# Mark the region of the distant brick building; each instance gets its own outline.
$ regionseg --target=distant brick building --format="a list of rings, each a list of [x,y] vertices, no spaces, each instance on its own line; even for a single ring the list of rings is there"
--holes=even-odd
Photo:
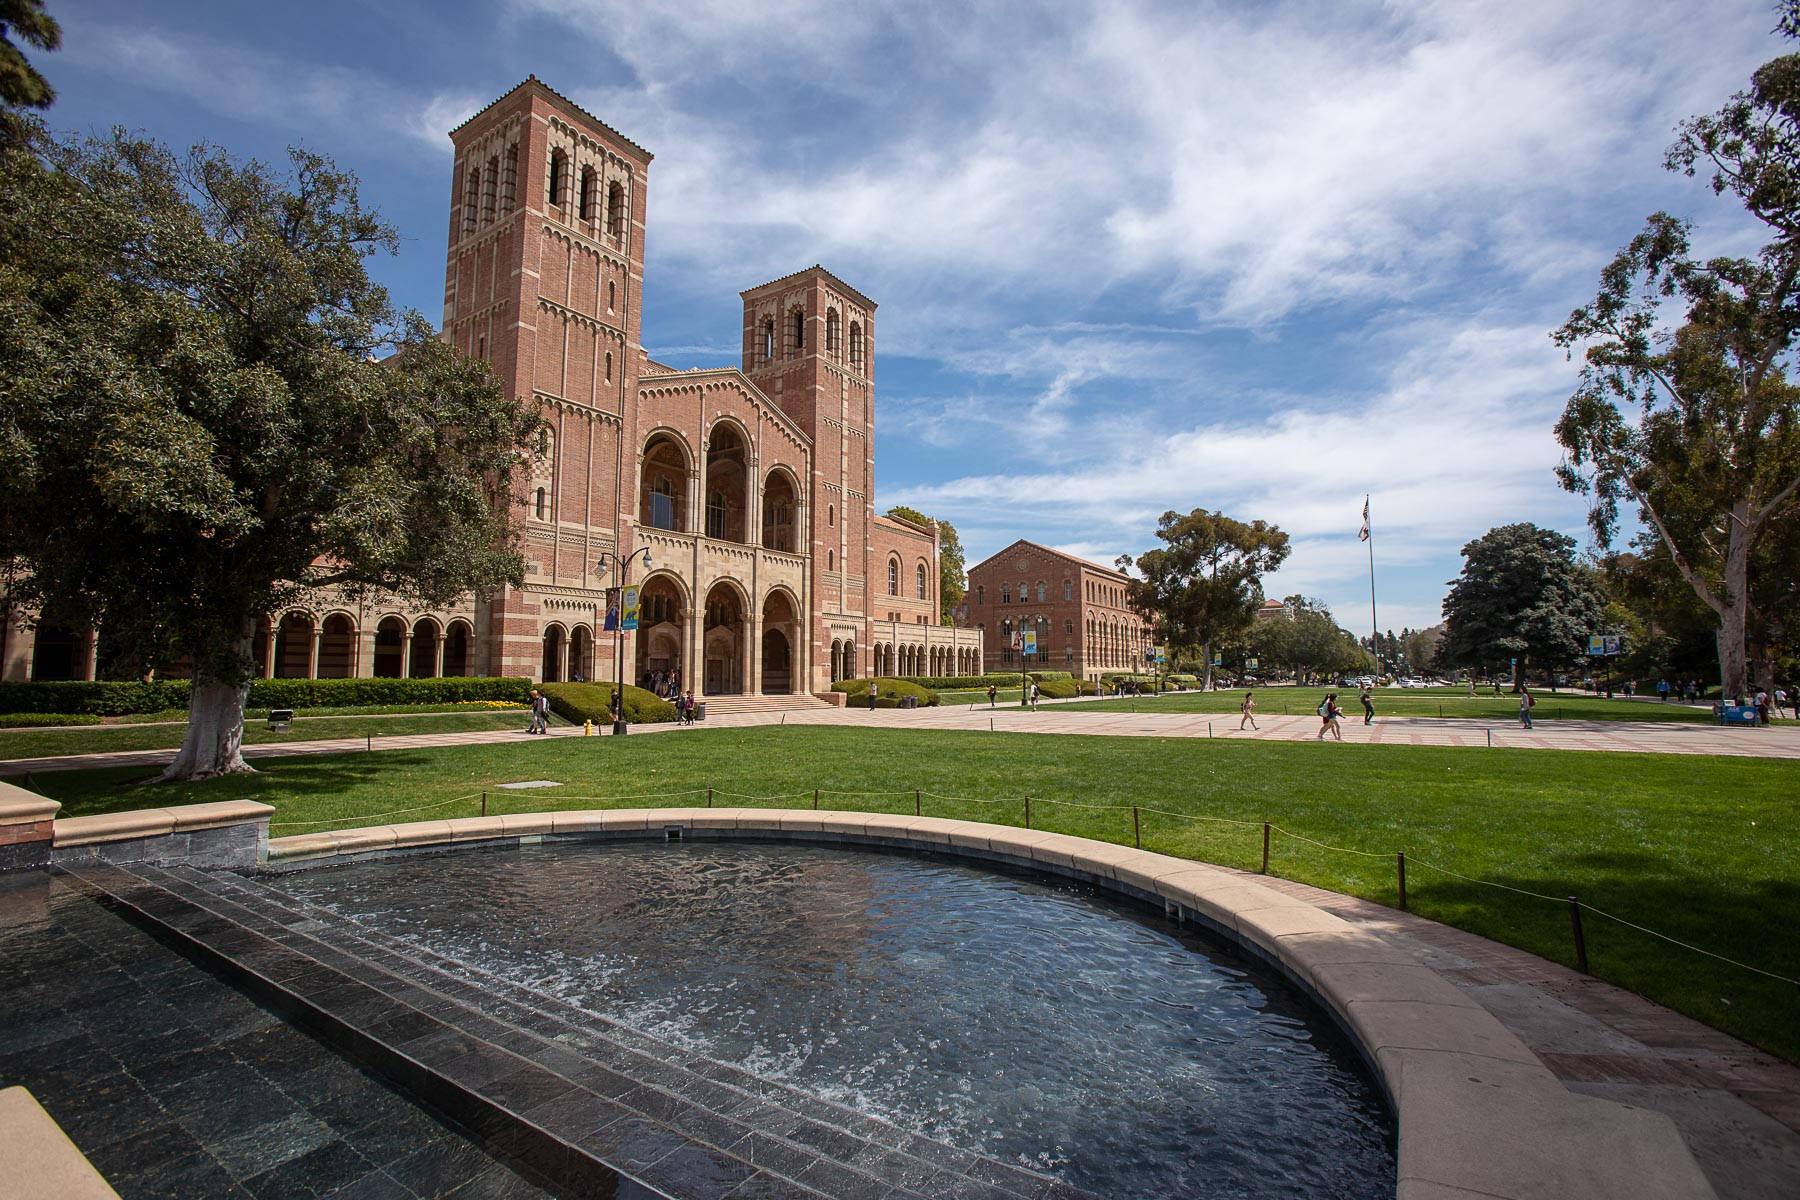
[[[486,359],[506,387],[538,404],[550,424],[550,447],[522,496],[526,584],[440,611],[411,611],[395,603],[321,603],[280,613],[258,637],[258,667],[265,676],[517,675],[543,680],[614,678],[614,636],[601,628],[606,586],[618,581],[595,563],[649,549],[651,568],[635,561],[631,581],[642,589],[642,627],[622,639],[627,680],[676,669],[700,695],[811,693],[856,674],[970,674],[982,669],[979,635],[939,624],[938,532],[874,513],[874,302],[818,265],[743,291],[742,366],[679,370],[647,358],[640,325],[650,153],[532,76],[450,132],[456,153],[451,177],[443,337],[470,356]],[[3,664],[5,678],[93,676],[95,638],[48,630],[9,630]]]
[[[1018,669],[1021,663],[1014,636],[1028,628],[1037,631],[1038,654],[1026,665],[1031,668],[1068,671],[1079,678],[1096,679],[1106,673],[1144,670],[1150,634],[1149,623],[1126,604],[1127,575],[1029,541],[1020,540],[971,568],[964,603],[957,608],[959,621],[981,632],[987,669]]]

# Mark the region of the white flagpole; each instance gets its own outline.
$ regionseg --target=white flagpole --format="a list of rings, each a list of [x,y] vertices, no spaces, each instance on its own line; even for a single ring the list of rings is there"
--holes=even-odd
[[[1371,603],[1372,638],[1371,643],[1377,666],[1377,675],[1381,675],[1381,659],[1378,622],[1376,604],[1375,577],[1373,554],[1372,526],[1369,515],[1370,507],[1370,497],[1366,493],[1364,516],[1364,540],[1368,542],[1369,554]]]

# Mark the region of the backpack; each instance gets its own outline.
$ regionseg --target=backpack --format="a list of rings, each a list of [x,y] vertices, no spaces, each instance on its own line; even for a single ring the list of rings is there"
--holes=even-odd
[[[1322,700],[1316,711],[1319,716],[1323,718],[1327,715],[1328,707],[1328,702]]]

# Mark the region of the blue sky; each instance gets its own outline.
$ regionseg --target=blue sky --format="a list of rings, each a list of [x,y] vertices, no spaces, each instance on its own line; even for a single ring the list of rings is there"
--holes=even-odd
[[[1703,249],[1743,252],[1754,234],[1702,185],[1660,169],[1676,121],[1717,107],[1763,61],[1784,51],[1766,0],[1457,0],[1378,4],[1061,2],[1041,4],[551,0],[199,3],[50,0],[65,33],[63,52],[34,56],[61,94],[49,117],[57,128],[140,127],[177,146],[204,139],[262,158],[301,142],[360,174],[364,196],[403,232],[402,253],[372,267],[400,301],[440,320],[452,126],[533,72],[652,151],[643,336],[653,356],[679,366],[736,362],[742,289],[818,261],[877,301],[877,506],[906,503],[955,523],[973,562],[1024,536],[1103,562],[1152,547],[1159,513],[1203,507],[1276,522],[1294,537],[1291,559],[1266,590],[1323,597],[1349,628],[1368,626],[1367,551],[1355,538],[1364,492],[1372,493],[1382,627],[1432,625],[1463,544],[1496,524],[1530,519],[1584,539],[1582,502],[1557,490],[1552,425],[1576,375],[1546,334],[1592,294],[1600,265],[1660,207],[1695,219]]]

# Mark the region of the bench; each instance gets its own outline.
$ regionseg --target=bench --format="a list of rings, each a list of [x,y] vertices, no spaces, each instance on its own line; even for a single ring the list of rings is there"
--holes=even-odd
[[[285,731],[291,729],[291,723],[294,718],[294,711],[290,708],[270,709],[268,720],[268,730],[273,731]]]

